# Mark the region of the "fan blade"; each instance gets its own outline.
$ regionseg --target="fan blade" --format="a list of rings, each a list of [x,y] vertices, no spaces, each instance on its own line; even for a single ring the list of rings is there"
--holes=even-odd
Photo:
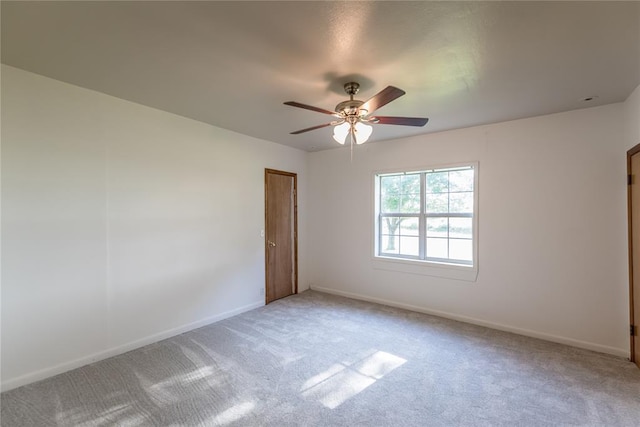
[[[405,94],[406,92],[400,89],[393,86],[388,86],[377,94],[365,102],[360,108],[368,111],[368,114],[370,114],[383,106]]]
[[[292,132],[289,134],[295,135],[310,131],[322,128],[329,126],[330,126],[334,123],[327,123],[325,124],[319,125],[304,129]]]
[[[427,118],[399,117],[382,116],[376,116],[369,119],[372,122],[378,124],[398,125],[411,126],[424,126],[430,120]]]
[[[284,102],[284,104],[287,105],[305,109],[314,111],[338,117],[341,117],[336,112],[304,104],[292,101]]]

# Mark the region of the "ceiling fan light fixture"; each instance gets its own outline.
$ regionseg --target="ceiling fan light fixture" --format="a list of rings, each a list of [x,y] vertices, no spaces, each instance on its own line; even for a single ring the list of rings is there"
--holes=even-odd
[[[343,123],[334,127],[334,130],[333,137],[339,144],[344,145],[348,134],[349,134],[350,130],[350,125],[347,121]]]
[[[354,126],[354,132],[356,144],[363,144],[368,140],[372,133],[373,129],[371,125],[368,125],[360,121],[358,121]]]

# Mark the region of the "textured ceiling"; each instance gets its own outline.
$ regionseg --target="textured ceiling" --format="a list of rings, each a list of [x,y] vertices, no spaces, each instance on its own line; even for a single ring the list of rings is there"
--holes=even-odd
[[[1,2],[2,63],[215,125],[247,135],[311,151],[336,147],[330,127],[295,136],[288,132],[328,122],[332,117],[283,105],[291,100],[331,110],[346,98],[341,84],[354,79],[362,85],[358,99],[365,100],[390,84],[404,89],[407,94],[379,110],[380,115],[424,116],[431,119],[424,129],[376,124],[371,142],[624,101],[640,81],[640,2],[81,2]],[[591,102],[581,102],[583,97],[599,96]]]

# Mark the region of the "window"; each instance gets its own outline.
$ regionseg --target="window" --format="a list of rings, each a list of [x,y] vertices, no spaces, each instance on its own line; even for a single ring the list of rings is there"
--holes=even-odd
[[[476,165],[469,164],[460,166],[434,169],[375,174],[376,217],[375,226],[375,256],[386,257],[474,267],[477,230],[476,215]]]

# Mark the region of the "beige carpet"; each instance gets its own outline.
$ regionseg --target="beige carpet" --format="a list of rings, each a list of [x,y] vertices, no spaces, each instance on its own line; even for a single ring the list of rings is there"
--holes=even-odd
[[[322,426],[544,426],[575,425],[640,426],[640,371],[633,364],[619,358],[421,314],[309,291],[197,330],[27,386],[1,394],[1,426],[211,426],[215,425]]]

